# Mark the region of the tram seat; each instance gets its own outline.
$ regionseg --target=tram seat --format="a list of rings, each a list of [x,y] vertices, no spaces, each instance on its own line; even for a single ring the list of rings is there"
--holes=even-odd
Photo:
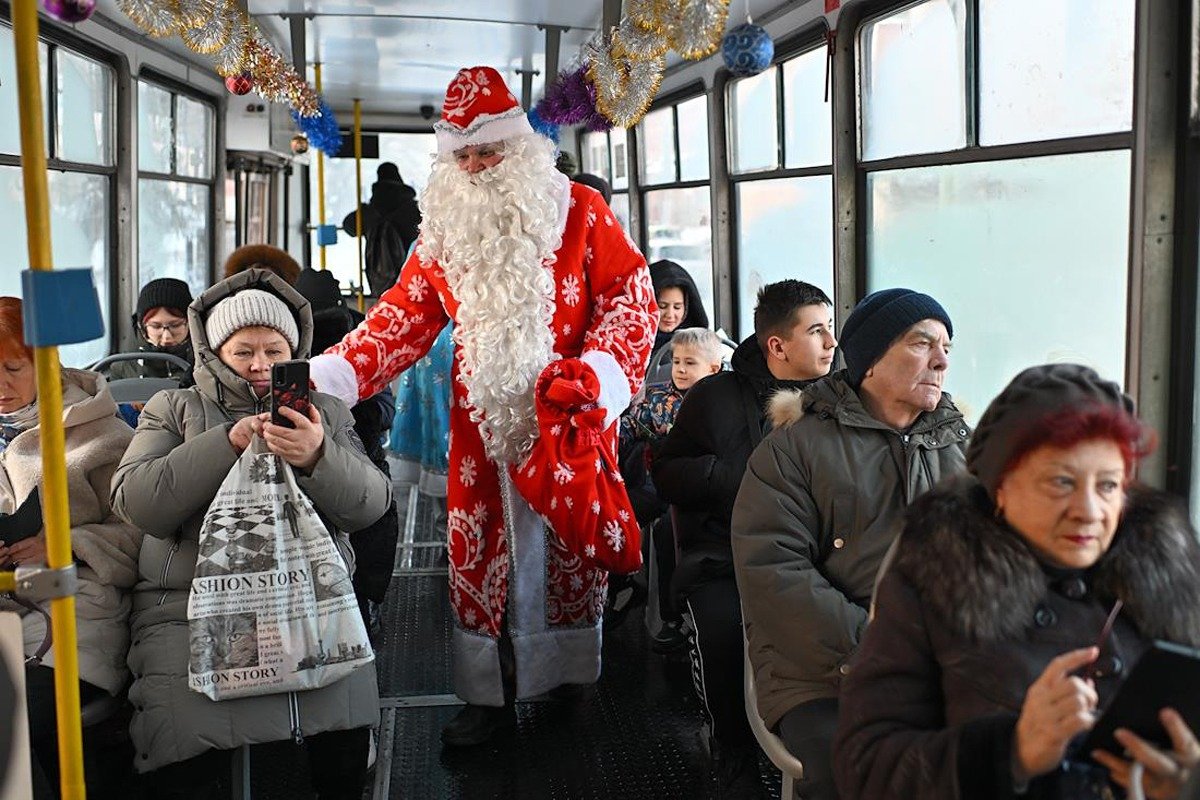
[[[180,388],[180,381],[174,378],[146,377],[113,379],[109,380],[106,385],[116,403],[145,403],[159,391]],[[187,372],[191,372],[191,365],[179,357],[165,353],[130,352],[112,354],[92,364],[89,369],[106,374],[107,368],[118,362],[140,360],[165,361]]]
[[[803,778],[803,765],[795,756],[790,753],[781,739],[768,729],[758,710],[753,667],[749,653],[749,643],[743,627],[744,655],[744,693],[746,714],[755,738],[774,766],[781,771],[782,781],[781,800],[791,800],[794,796],[794,781]]]

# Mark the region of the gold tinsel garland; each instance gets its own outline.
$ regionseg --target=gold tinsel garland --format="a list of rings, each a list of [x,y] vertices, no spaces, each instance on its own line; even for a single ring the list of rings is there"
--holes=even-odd
[[[644,116],[662,81],[666,52],[672,48],[688,61],[708,57],[719,49],[727,20],[729,0],[627,0],[625,18],[611,31],[607,45],[600,43],[589,47],[588,76],[596,91],[596,108],[616,126],[627,128],[637,124]]]
[[[231,3],[227,2],[222,12],[217,12],[215,5],[208,0],[180,0],[181,14],[180,18],[181,24],[180,37],[189,48],[196,52],[206,55],[211,55],[219,51],[229,41],[233,18],[231,14],[224,13]],[[197,13],[204,7],[210,8],[213,12],[211,16],[201,17],[199,22],[191,21],[184,17],[182,10],[186,6],[190,6],[192,13]]]
[[[678,11],[672,47],[686,60],[696,60],[708,57],[719,49],[727,22],[729,0],[690,0],[682,4]]]
[[[147,34],[154,37],[165,37],[175,34],[179,28],[178,5],[174,0],[118,0],[118,7],[124,13],[142,30]]]
[[[147,34],[159,37],[177,34],[192,51],[212,56],[217,73],[225,77],[248,73],[254,82],[256,91],[267,101],[286,103],[301,116],[310,117],[320,114],[320,97],[261,34],[234,0],[118,0],[119,9]]]
[[[665,56],[642,60],[614,59],[610,48],[596,47],[589,61],[588,75],[596,91],[596,108],[617,127],[627,128],[637,124],[646,113],[661,83],[665,66]]]

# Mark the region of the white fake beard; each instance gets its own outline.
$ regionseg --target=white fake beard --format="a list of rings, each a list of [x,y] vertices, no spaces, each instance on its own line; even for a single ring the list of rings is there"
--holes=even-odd
[[[459,305],[452,337],[458,346],[459,371],[488,456],[498,463],[518,463],[526,457],[538,435],[534,398],[535,379],[555,357],[552,326],[555,292],[552,267],[561,240],[559,199],[569,186],[554,168],[553,144],[537,135],[505,140],[502,162],[473,176],[459,169],[452,154],[440,156],[435,162],[429,183],[419,199],[423,218],[418,254],[423,263],[435,262],[443,270],[449,288]]]

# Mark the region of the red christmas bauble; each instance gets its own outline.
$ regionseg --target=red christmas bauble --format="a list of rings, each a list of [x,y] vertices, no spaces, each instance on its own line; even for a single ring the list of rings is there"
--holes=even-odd
[[[253,81],[251,77],[247,72],[242,74],[229,76],[225,80],[225,85],[229,92],[235,95],[241,96],[250,92],[253,88]]]
[[[77,23],[88,19],[95,10],[95,0],[44,0],[43,4],[46,12],[60,20],[69,23]]]

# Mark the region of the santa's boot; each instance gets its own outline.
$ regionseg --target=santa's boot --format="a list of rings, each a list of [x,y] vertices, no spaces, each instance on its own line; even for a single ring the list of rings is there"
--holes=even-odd
[[[447,746],[456,747],[474,746],[486,742],[498,731],[512,728],[516,724],[515,708],[511,701],[499,707],[468,704],[448,723],[442,728],[441,735],[442,742]]]

